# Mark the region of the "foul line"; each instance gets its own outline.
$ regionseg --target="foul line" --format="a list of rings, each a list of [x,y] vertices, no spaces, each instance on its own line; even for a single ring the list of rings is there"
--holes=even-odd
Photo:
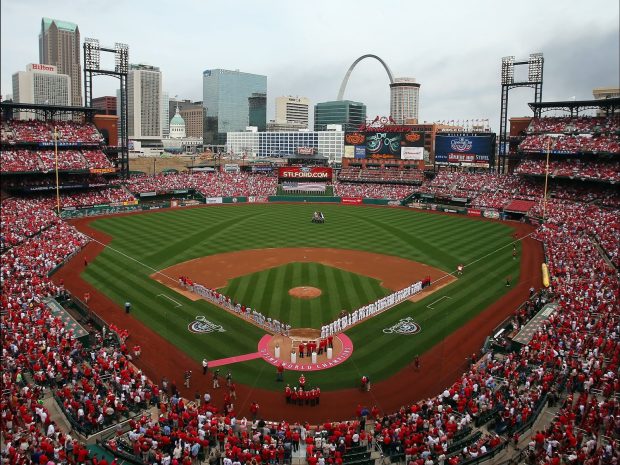
[[[443,296],[441,297],[435,301],[428,305],[427,304],[427,308],[431,309],[435,309],[431,306],[434,305],[436,303],[440,302],[443,299],[451,299],[451,297],[447,296]]]
[[[514,240],[501,247],[500,247],[473,261],[463,266],[463,268],[469,267],[482,260],[494,254],[499,251],[517,243],[533,235],[537,231],[532,231],[534,232],[529,233],[524,236]],[[450,276],[454,276],[457,270],[453,270],[455,271],[446,274],[431,282],[431,285],[443,280]]]
[[[173,278],[150,266],[112,247],[86,234],[84,234],[88,237],[93,241],[101,245],[105,248],[107,248],[135,262],[144,267],[149,269],[153,271],[157,274],[161,275],[177,284],[178,280]]]
[[[157,296],[159,297],[163,297],[168,299],[176,304],[176,307],[180,307],[183,305],[174,299],[164,294],[158,294]]]

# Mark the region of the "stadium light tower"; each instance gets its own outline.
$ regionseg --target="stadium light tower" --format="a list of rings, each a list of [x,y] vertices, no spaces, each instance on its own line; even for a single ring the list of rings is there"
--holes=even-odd
[[[542,53],[532,53],[527,60],[515,61],[515,56],[507,56],[502,58],[501,71],[501,84],[502,88],[501,97],[500,122],[499,145],[499,154],[498,168],[501,172],[505,171],[506,165],[508,138],[507,134],[508,112],[508,104],[509,90],[518,87],[529,87],[534,88],[534,103],[542,102],[543,74],[544,57]],[[514,66],[528,65],[528,81],[514,82]],[[536,110],[534,116],[540,116],[540,110]]]
[[[84,45],[84,72],[85,106],[92,107],[92,95],[93,77],[100,75],[111,76],[120,79],[120,150],[116,153],[120,160],[120,171],[121,177],[128,177],[129,166],[128,157],[128,114],[127,85],[129,65],[129,48],[127,44],[119,43],[115,43],[114,48],[101,47],[98,39],[85,38]],[[108,69],[101,69],[100,62],[100,58],[101,52],[114,53],[115,63],[114,70]]]

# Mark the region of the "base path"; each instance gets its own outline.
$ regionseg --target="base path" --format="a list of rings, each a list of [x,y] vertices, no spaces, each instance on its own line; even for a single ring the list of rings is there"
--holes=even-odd
[[[250,417],[249,408],[252,401],[259,401],[261,418],[277,420],[302,421],[317,423],[327,420],[340,420],[354,418],[357,404],[368,406],[376,405],[384,412],[391,413],[412,402],[439,394],[446,387],[452,385],[467,368],[466,357],[474,352],[478,353],[486,336],[528,298],[530,286],[539,289],[541,284],[540,264],[544,261],[541,243],[528,237],[522,241],[522,250],[519,281],[512,286],[509,292],[433,348],[420,356],[421,367],[418,372],[410,366],[406,366],[387,380],[373,383],[371,392],[361,392],[355,379],[350,389],[322,393],[320,406],[307,408],[286,404],[283,394],[245,385],[238,385],[235,407],[239,417]],[[108,323],[113,323],[131,332],[128,344],[140,344],[143,348],[142,355],[135,362],[153,381],[159,382],[164,375],[179,386],[182,394],[191,399],[195,393],[209,391],[216,406],[223,406],[224,388],[211,390],[211,377],[202,375],[201,365],[131,315],[126,315],[122,307],[83,280],[80,275],[84,268],[84,258],[90,262],[105,248],[102,244],[91,242],[51,278],[57,283],[62,279],[67,289],[79,298],[87,291],[91,294],[90,307]],[[69,221],[81,231],[104,243],[110,242],[110,237],[89,227],[90,218]],[[535,229],[530,226],[513,222],[518,237],[525,237]],[[183,373],[188,368],[195,373],[189,390],[182,387]]]

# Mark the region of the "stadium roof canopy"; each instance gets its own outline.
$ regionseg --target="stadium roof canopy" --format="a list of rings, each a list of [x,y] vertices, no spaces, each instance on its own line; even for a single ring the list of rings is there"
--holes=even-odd
[[[550,102],[531,102],[528,104],[532,111],[540,110],[541,113],[560,110],[568,113],[572,116],[577,116],[582,112],[586,110],[599,109],[610,115],[616,111],[620,110],[620,97],[615,97],[615,98],[592,100],[573,100]]]

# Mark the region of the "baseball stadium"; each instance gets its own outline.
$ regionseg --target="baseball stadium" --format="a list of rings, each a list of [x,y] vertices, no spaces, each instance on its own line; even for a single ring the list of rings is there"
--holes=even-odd
[[[497,136],[488,129],[398,124],[389,116],[343,132],[343,162],[335,163],[311,145],[274,159],[215,152],[142,160],[130,158],[125,128],[118,141],[94,108],[1,102],[2,253],[2,453],[6,463],[40,463],[22,454],[34,440],[39,456],[56,454],[56,463],[143,464],[343,464],[347,465],[516,463],[615,463],[619,432],[620,359],[619,264],[620,99],[550,102],[536,94],[531,117],[504,124]],[[502,111],[514,82],[502,81]],[[542,86],[542,74],[530,73],[529,87]],[[544,116],[547,109],[567,112],[562,116]],[[543,65],[536,54],[528,66]],[[502,69],[522,63],[503,61]]]

